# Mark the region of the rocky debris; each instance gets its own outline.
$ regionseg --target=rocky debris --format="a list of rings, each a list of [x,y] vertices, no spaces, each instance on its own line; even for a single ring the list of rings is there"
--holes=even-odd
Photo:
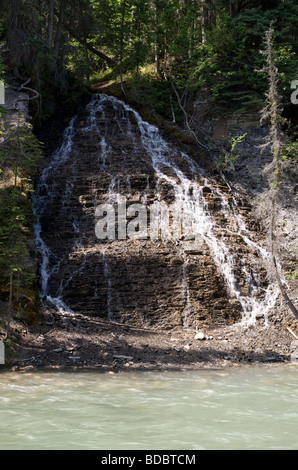
[[[177,328],[166,331],[158,329],[143,329],[112,323],[97,319],[78,317],[75,322],[69,321],[68,329],[61,328],[56,312],[44,311],[40,325],[24,328],[23,324],[14,319],[12,323],[12,339],[17,350],[18,358],[11,358],[7,366],[13,371],[48,370],[68,370],[95,369],[102,372],[124,370],[174,370],[236,367],[241,365],[250,364],[289,363],[297,345],[288,329],[286,320],[275,325],[273,321],[265,327],[259,323],[249,329],[238,325],[208,330],[204,340],[195,339],[196,331]],[[298,325],[295,324],[295,331],[298,331]],[[44,338],[41,343],[40,336]]]
[[[204,340],[208,339],[208,335],[207,337],[206,334],[203,332],[199,332],[199,334],[198,332],[194,338],[196,340]]]
[[[291,362],[295,364],[298,364],[298,340],[294,340],[290,345],[291,358]]]

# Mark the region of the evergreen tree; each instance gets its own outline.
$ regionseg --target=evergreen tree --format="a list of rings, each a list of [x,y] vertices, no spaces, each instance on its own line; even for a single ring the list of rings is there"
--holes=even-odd
[[[0,191],[0,199],[1,203],[0,208],[0,273],[2,288],[5,292],[7,285],[9,294],[8,297],[10,316],[8,321],[7,334],[9,334],[9,324],[12,313],[14,297],[17,304],[19,300],[19,290],[20,286],[30,286],[35,279],[35,274],[32,270],[32,262],[27,241],[26,231],[30,229],[32,215],[27,201],[17,188]]]
[[[10,168],[13,174],[14,186],[15,188],[18,184],[26,191],[31,191],[32,179],[38,171],[42,163],[44,157],[43,156],[42,145],[36,138],[32,132],[32,129],[26,124],[21,126],[19,120],[16,126],[11,128],[6,132],[4,141],[1,146],[2,150],[0,156],[0,164],[5,168]]]

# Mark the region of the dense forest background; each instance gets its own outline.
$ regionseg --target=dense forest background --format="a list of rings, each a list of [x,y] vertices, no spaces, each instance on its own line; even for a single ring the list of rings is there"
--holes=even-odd
[[[297,78],[298,70],[297,54],[298,42],[298,1],[215,0],[1,0],[0,36],[5,45],[4,60],[19,78],[32,80],[30,87],[39,94],[39,99],[34,102],[38,119],[44,119],[52,114],[57,97],[62,98],[67,102],[74,100],[92,83],[98,79],[118,77],[129,82],[134,88],[136,94],[147,104],[168,116],[172,115],[171,98],[175,98],[170,79],[181,95],[187,89],[189,94],[206,88],[217,102],[241,108],[263,103],[265,93],[268,87],[266,75],[256,72],[261,69],[264,59],[259,51],[263,48],[265,33],[273,23],[275,47],[275,61],[280,73],[280,89],[289,98],[289,84]],[[123,95],[127,91],[123,85]]]
[[[268,68],[263,68],[266,57],[259,51],[266,50],[265,34],[272,26],[272,64],[276,69],[278,91],[283,109],[287,109],[287,122],[283,124],[290,138],[283,147],[283,154],[290,159],[297,158],[297,107],[290,105],[291,83],[298,78],[298,0],[293,0],[94,0],[0,0],[0,80],[18,80],[20,89],[28,93],[33,126],[37,129],[54,116],[61,105],[70,118],[83,96],[91,90],[94,83],[116,82],[123,97],[129,97],[166,119],[188,124],[187,117],[189,103],[193,103],[201,93],[208,95],[209,104],[238,112],[263,108],[268,90]],[[29,196],[32,192],[32,180],[43,158],[42,146],[28,128],[18,124],[7,131],[0,153],[0,173],[12,177],[0,186],[0,245],[0,296],[12,305],[13,299],[20,311],[36,311],[37,298],[34,288],[36,265],[28,260],[32,255],[28,237],[32,236],[33,214]],[[3,133],[5,125],[3,118],[1,122]]]

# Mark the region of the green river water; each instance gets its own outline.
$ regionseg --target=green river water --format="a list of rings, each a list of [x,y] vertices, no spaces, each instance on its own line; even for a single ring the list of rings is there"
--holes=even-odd
[[[298,367],[291,365],[273,365],[237,368],[223,371],[167,372],[121,373],[112,375],[93,372],[51,373],[29,373],[25,374],[4,372],[0,374],[0,450],[170,450],[298,450]]]

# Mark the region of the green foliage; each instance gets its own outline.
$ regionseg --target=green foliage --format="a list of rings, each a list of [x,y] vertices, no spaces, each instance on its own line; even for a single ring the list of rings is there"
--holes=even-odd
[[[282,153],[282,159],[285,160],[297,160],[298,158],[298,142],[296,141],[289,141],[283,146]]]
[[[290,129],[290,134],[287,135],[283,144],[281,151],[281,159],[285,162],[292,162],[298,159],[298,132],[297,130],[291,131]]]
[[[36,272],[36,266],[33,229],[34,219],[31,201],[32,183],[33,176],[37,174],[43,161],[42,145],[35,137],[28,125],[19,126],[19,122],[15,127],[8,130],[4,135],[5,139],[1,146],[0,161],[6,175],[13,175],[13,179],[7,180],[0,191],[0,295],[4,301],[9,300],[10,304],[14,306],[15,310],[21,314],[23,319],[32,320],[36,319],[38,312],[38,296],[31,293],[35,292]]]
[[[5,355],[6,363],[9,363],[9,361],[14,360],[18,357],[19,357],[19,353],[17,349],[16,345],[10,338],[6,338],[4,339],[5,349]]]
[[[13,301],[17,310],[21,310],[24,313],[32,315],[32,310],[37,311],[36,306],[37,299],[32,295],[28,297],[28,290],[35,292],[36,270],[34,258],[35,254],[32,241],[33,239],[33,233],[32,228],[34,220],[31,203],[26,194],[17,188],[0,189],[0,293],[4,300],[8,300],[10,289],[12,289]]]
[[[4,63],[1,57],[0,58],[0,80],[3,80],[4,74],[7,68]]]
[[[298,279],[298,243],[296,243],[290,248],[290,252],[292,252],[296,259],[291,263],[292,265],[292,269],[284,274],[286,279],[292,281],[296,281],[294,280]]]
[[[262,56],[258,53],[261,48],[265,31],[269,26],[272,18],[279,18],[281,22],[277,22],[275,60],[280,72],[280,87],[285,93],[289,93],[289,84],[298,71],[298,61],[292,45],[288,41],[285,31],[293,31],[298,19],[298,8],[288,2],[276,10],[270,10],[264,13],[262,7],[242,11],[237,17],[232,17],[222,10],[216,26],[207,33],[207,41],[197,48],[197,63],[190,77],[190,82],[200,87],[207,87],[218,103],[233,105],[242,109],[251,106],[261,106],[267,86],[266,74],[256,72],[262,67]],[[286,13],[286,19],[282,16]]]
[[[179,121],[181,113],[175,98],[174,100],[173,91],[170,82],[154,77],[153,79],[153,74],[149,72],[139,75],[137,75],[129,82],[136,100],[151,111],[156,111],[161,116],[166,119],[173,119],[173,111],[177,121]]]
[[[15,186],[17,185],[18,179],[23,188],[27,191],[31,189],[32,178],[37,174],[44,158],[42,143],[38,141],[32,132],[32,129],[26,125],[21,126],[18,124],[7,132],[0,157],[0,166],[11,169],[14,175]]]
[[[180,90],[191,89],[197,92],[204,88],[209,90],[217,102],[240,109],[260,105],[267,87],[266,76],[255,72],[261,68],[262,59],[259,54],[265,33],[273,20],[275,32],[276,59],[280,73],[280,88],[287,96],[289,84],[298,74],[297,48],[298,12],[297,2],[276,0],[272,1],[207,0],[203,2],[195,0],[59,0],[15,2],[1,0],[2,12],[0,30],[6,33],[11,60],[24,75],[32,77],[32,85],[40,94],[39,102],[33,101],[33,110],[46,118],[55,110],[54,102],[57,95],[69,103],[79,98],[92,76],[110,69],[121,77],[126,72],[142,75],[141,67],[155,64],[155,74],[161,81],[171,76]],[[156,93],[150,93],[155,103],[159,102],[158,98],[160,86],[153,87]],[[51,16],[51,4],[55,13]]]
[[[245,27],[249,41],[249,46],[260,46],[265,33],[269,28],[272,22],[276,33],[276,39],[279,44],[290,44],[294,35],[296,34],[298,23],[298,6],[292,1],[278,1],[269,8],[264,8],[261,4],[256,8],[245,9],[240,12],[235,22],[242,24]]]
[[[231,147],[229,152],[225,152],[225,153],[223,157],[219,159],[218,168],[223,171],[226,172],[230,172],[235,170],[235,166],[236,162],[240,155],[237,148],[238,145],[244,142],[247,135],[247,133],[246,133],[236,138],[232,137],[231,136],[230,141]]]
[[[24,194],[16,188],[11,188],[0,191],[0,198],[1,202],[0,215],[1,224],[0,229],[0,244],[1,248],[0,259],[0,268],[9,275],[13,272],[21,272],[25,275],[32,276],[24,268],[29,252],[25,241],[26,235],[30,230],[32,222],[32,215],[30,203]]]
[[[261,65],[261,60],[254,51],[249,51],[246,46],[246,40],[247,36],[245,30],[242,25],[236,25],[230,16],[224,16],[220,25],[214,30],[209,33],[208,41],[200,46],[200,55],[196,66],[191,76],[191,81],[194,80],[199,87],[206,87],[209,89],[217,103],[224,104],[233,105],[240,108],[257,105],[261,103],[261,97],[264,93],[266,88],[264,80],[255,71]]]

